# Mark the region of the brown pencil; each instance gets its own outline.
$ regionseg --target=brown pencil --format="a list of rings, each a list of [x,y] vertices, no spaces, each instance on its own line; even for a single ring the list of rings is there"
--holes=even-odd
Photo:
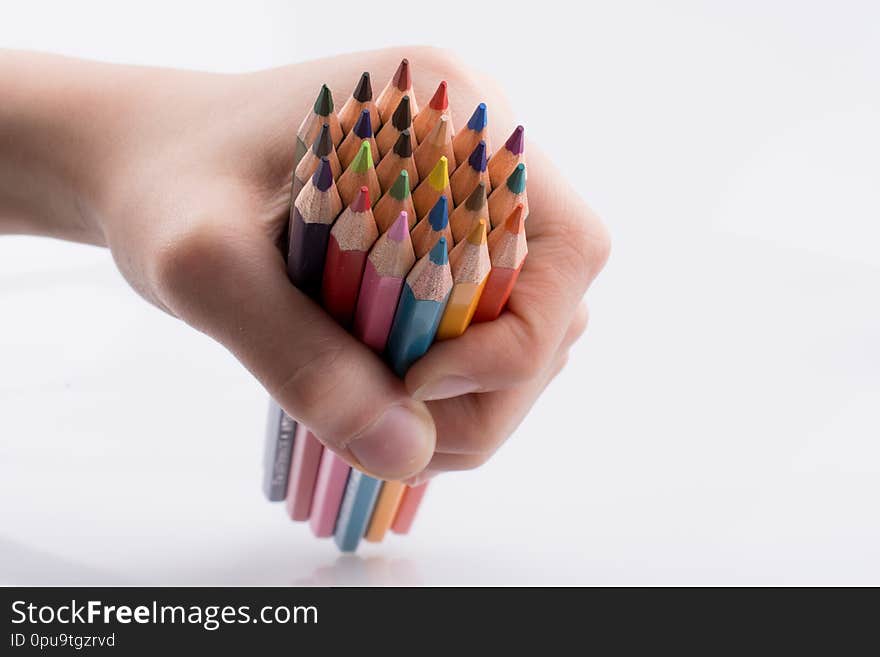
[[[364,72],[352,94],[346,101],[338,114],[339,120],[343,131],[346,135],[351,131],[358,119],[362,110],[366,109],[370,111],[370,116],[374,132],[378,132],[381,125],[379,114],[374,102],[369,72]]]
[[[418,113],[418,106],[412,86],[409,61],[404,58],[389,82],[382,91],[376,101],[382,123],[387,123],[402,97],[407,94],[410,98],[410,108],[413,115]]]
[[[397,178],[401,170],[406,170],[409,175],[409,182],[412,189],[419,183],[419,175],[412,155],[411,136],[409,129],[400,133],[397,141],[392,151],[387,154],[377,165],[376,170],[379,181],[383,189],[389,189]]]
[[[379,198],[381,194],[381,189],[373,163],[370,144],[369,140],[363,140],[355,158],[340,177],[337,186],[344,206],[350,205],[355,199],[361,187],[366,185],[372,198]]]
[[[491,193],[488,203],[490,220],[494,228],[505,220],[516,206],[521,203],[524,208],[524,219],[528,217],[529,209],[526,188],[526,172],[524,163],[519,163],[503,184]]]
[[[419,140],[419,145],[415,151],[414,156],[419,175],[424,179],[442,156],[446,157],[448,161],[449,171],[453,171],[456,166],[456,162],[452,146],[452,139],[451,122],[448,115],[443,115],[438,120],[431,131],[424,140]]]
[[[391,151],[401,132],[405,130],[410,130],[412,151],[419,145],[411,129],[412,125],[412,117],[409,96],[403,96],[394,112],[390,121],[382,125],[376,136],[376,140],[379,150],[380,156],[383,158]]]
[[[450,180],[450,186],[452,191],[454,204],[459,205],[465,201],[480,182],[486,185],[487,191],[491,189],[487,167],[487,148],[485,142],[480,141],[466,161],[463,161],[453,174]]]
[[[486,185],[482,180],[464,202],[456,207],[450,218],[451,230],[456,244],[465,238],[476,223],[481,219],[489,220],[487,201]]]
[[[326,157],[330,165],[334,180],[338,179],[341,174],[342,168],[330,135],[329,124],[324,123],[312,146],[301,160],[294,173],[292,199],[295,200],[301,190],[311,177],[316,169],[322,158]]]
[[[423,141],[433,128],[442,115],[450,116],[450,120],[449,127],[450,134],[454,133],[451,117],[448,112],[449,103],[447,93],[447,85],[446,81],[441,81],[439,85],[427,107],[423,108],[415,117],[413,121],[413,125],[416,137],[419,142]]]
[[[408,180],[409,173],[405,170],[401,170],[397,178],[390,188],[381,198],[372,210],[381,234],[387,231],[402,212],[406,212],[409,230],[415,225],[417,218],[413,203]]]
[[[343,135],[339,120],[334,110],[332,94],[328,86],[323,84],[311,111],[303,120],[297,132],[297,139],[294,156],[294,170],[298,165],[300,161],[316,138],[325,122],[330,126],[330,132],[334,146],[338,146],[342,139]]]

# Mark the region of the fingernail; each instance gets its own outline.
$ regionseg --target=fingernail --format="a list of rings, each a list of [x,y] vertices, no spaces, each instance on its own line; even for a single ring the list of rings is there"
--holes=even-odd
[[[351,453],[368,472],[387,479],[403,479],[419,472],[425,467],[433,454],[436,431],[430,413],[420,403],[417,408],[401,405],[392,406],[370,427],[353,440],[348,446]]]
[[[438,380],[424,384],[416,390],[413,396],[416,400],[427,401],[451,398],[478,391],[480,387],[476,382],[466,377],[458,376],[448,376]]]

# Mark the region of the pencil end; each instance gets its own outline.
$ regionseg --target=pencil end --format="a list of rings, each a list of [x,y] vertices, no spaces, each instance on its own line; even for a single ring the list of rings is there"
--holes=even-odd
[[[434,231],[438,232],[444,230],[448,223],[448,201],[446,195],[440,195],[429,213],[429,223]]]
[[[353,93],[353,97],[359,102],[367,102],[372,100],[373,95],[370,76],[369,72],[363,72],[361,77]]]
[[[329,88],[326,84],[323,84],[314,105],[314,112],[321,116],[329,116],[332,112],[334,108],[332,94]]]

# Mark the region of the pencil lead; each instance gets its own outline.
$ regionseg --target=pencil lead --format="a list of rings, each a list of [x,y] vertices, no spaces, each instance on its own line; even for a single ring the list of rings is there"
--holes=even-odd
[[[369,141],[363,140],[357,154],[349,167],[356,173],[365,173],[374,167],[374,163],[373,162],[371,149]]]
[[[402,169],[388,193],[394,198],[399,201],[404,201],[410,194],[409,177],[408,170]]]
[[[369,72],[363,72],[363,73],[353,93],[353,97],[359,102],[366,102],[372,100],[373,95],[370,76]]]
[[[314,112],[321,116],[328,116],[332,113],[334,106],[331,92],[329,88],[326,84],[323,84],[314,105]]]
[[[439,232],[445,229],[448,223],[448,202],[445,195],[440,195],[429,213],[429,223],[434,231]]]
[[[445,189],[449,185],[448,164],[448,160],[446,156],[441,156],[429,174],[428,179],[429,184],[436,190],[440,191]]]
[[[362,213],[368,211],[371,206],[371,201],[368,186],[361,186],[357,196],[351,204],[351,210],[355,212]]]
[[[401,211],[396,219],[388,231],[389,238],[396,242],[403,242],[409,231],[408,216],[406,211]]]
[[[312,182],[322,192],[327,191],[333,183],[333,175],[329,160],[327,157],[322,157],[313,175]]]
[[[447,244],[445,236],[441,236],[436,244],[432,248],[429,253],[430,262],[440,266],[445,265],[448,261]]]
[[[473,226],[466,239],[469,243],[475,245],[479,245],[487,241],[487,230],[486,219],[482,218]]]
[[[505,143],[505,148],[513,154],[518,155],[524,151],[524,128],[522,125],[518,125]]]
[[[373,136],[370,114],[369,109],[363,109],[353,129],[356,136],[362,139],[368,139]]]
[[[485,103],[481,102],[474,111],[467,124],[467,127],[471,130],[478,132],[484,129],[487,124],[487,108]]]
[[[482,139],[475,148],[469,157],[468,162],[472,169],[479,172],[485,171],[487,167],[487,162],[486,143]]]
[[[508,188],[515,194],[520,194],[525,190],[526,184],[526,173],[525,166],[521,161],[511,173],[506,182]]]
[[[410,131],[408,129],[400,132],[397,140],[393,148],[393,152],[402,158],[409,158],[412,154],[412,144]]]
[[[441,81],[436,90],[429,104],[431,108],[441,111],[447,109],[449,105],[447,91],[447,81]]]
[[[408,95],[404,95],[400,101],[392,116],[392,123],[394,127],[401,131],[410,127],[412,122],[410,99]]]
[[[487,201],[486,186],[485,181],[481,180],[480,181],[465,201],[466,208],[471,211],[477,211],[484,207]]]
[[[330,133],[330,129],[329,124],[324,123],[318,137],[313,144],[312,150],[314,155],[319,158],[328,156],[332,150],[333,146],[332,137]]]
[[[410,73],[410,69],[408,59],[404,58],[399,65],[391,82],[401,91],[405,91],[410,88],[411,84]]]
[[[515,235],[519,234],[523,230],[524,221],[523,217],[524,205],[520,203],[515,206],[515,207],[504,223],[505,229],[509,232]]]

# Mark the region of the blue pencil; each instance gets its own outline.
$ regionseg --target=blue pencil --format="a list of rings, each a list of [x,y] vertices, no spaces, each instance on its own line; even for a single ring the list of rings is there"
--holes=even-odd
[[[344,552],[352,552],[356,550],[361,538],[367,529],[380,488],[381,481],[363,473],[353,468],[350,473],[342,503],[338,514],[334,536],[335,541],[339,549]]]

